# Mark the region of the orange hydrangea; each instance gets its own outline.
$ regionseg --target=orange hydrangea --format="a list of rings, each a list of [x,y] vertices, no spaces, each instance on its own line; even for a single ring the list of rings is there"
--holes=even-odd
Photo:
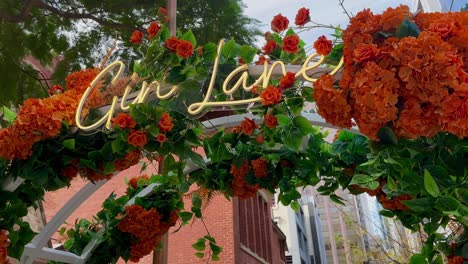
[[[267,175],[267,164],[266,160],[262,157],[259,158],[251,161],[252,168],[255,176],[255,177],[262,178],[266,177]]]
[[[387,32],[394,31],[400,26],[405,18],[411,18],[412,16],[409,7],[404,5],[400,5],[400,6],[395,8],[391,8],[391,7],[386,10],[385,10],[380,18],[380,23],[382,26],[382,30]]]
[[[461,138],[468,137],[468,94],[462,95],[457,93],[453,93],[444,100],[442,104],[442,111],[440,121],[442,128],[442,130],[453,134]]]
[[[255,196],[257,192],[260,188],[257,184],[251,185],[246,182],[245,177],[251,168],[247,159],[239,168],[232,164],[231,165],[231,173],[234,177],[233,182],[232,180],[231,187],[232,195],[237,197],[246,199]]]
[[[318,112],[321,116],[325,118],[327,122],[333,125],[341,127],[349,128],[352,126],[351,117],[351,108],[347,102],[346,97],[341,91],[334,88],[333,83],[333,77],[328,74],[323,74],[318,80],[314,82],[314,97],[318,108]]]
[[[10,244],[9,238],[6,230],[0,230],[0,263],[3,263],[8,264],[9,262],[7,259],[8,251],[8,247]]]
[[[431,137],[440,131],[440,127],[438,123],[438,116],[436,113],[437,108],[430,104],[426,103],[421,103],[418,98],[411,97],[403,101],[403,107],[399,113],[399,117],[394,124],[394,130],[397,135],[401,137],[409,138],[414,139],[422,136]]]

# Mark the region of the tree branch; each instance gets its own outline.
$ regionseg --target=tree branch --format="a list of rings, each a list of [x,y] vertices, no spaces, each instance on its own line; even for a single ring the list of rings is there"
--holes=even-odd
[[[129,30],[142,29],[142,28],[114,22],[103,19],[95,16],[89,13],[79,13],[64,11],[50,5],[40,0],[28,0],[19,15],[13,15],[5,10],[0,9],[0,18],[8,22],[19,23],[28,20],[31,9],[34,7],[44,10],[46,10],[53,14],[54,14],[63,18],[74,19],[88,19],[92,20],[105,27],[117,29],[124,29]]]

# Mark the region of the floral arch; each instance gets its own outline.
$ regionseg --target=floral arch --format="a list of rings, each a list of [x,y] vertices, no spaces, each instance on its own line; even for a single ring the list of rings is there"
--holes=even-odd
[[[7,254],[28,263],[39,254],[43,257],[61,256],[60,261],[74,263],[110,263],[121,257],[126,260],[137,260],[154,249],[163,234],[178,222],[181,226],[194,217],[202,218],[202,204],[214,191],[229,197],[248,198],[261,189],[279,193],[279,201],[296,209],[301,195],[296,188],[312,185],[337,203],[343,202],[334,192],[339,188],[376,196],[383,207],[381,215],[397,218],[410,230],[423,230],[427,235],[423,251],[411,258],[410,263],[443,263],[443,256],[453,263],[462,263],[467,254],[468,176],[467,172],[468,96],[467,52],[468,12],[411,14],[408,7],[400,6],[376,15],[366,9],[352,17],[348,29],[335,28],[334,41],[321,37],[313,44],[318,53],[307,57],[304,44],[284,16],[278,15],[272,21],[272,32],[265,35],[266,44],[261,49],[237,44],[234,40],[197,46],[195,37],[190,31],[172,36],[166,26],[152,21],[146,33],[135,31],[130,41],[146,56],[133,64],[133,74],[125,75],[123,62],[115,62],[102,69],[88,69],[70,74],[65,81],[65,88],[53,85],[49,99],[27,99],[17,114],[4,108],[4,114],[12,125],[0,131],[1,176],[4,182],[1,196],[0,221],[2,262]],[[117,171],[122,171],[139,162],[144,157],[151,164],[157,162],[165,166],[162,175],[143,176],[129,180],[127,194],[121,197],[109,196],[94,223],[86,222],[67,232],[71,238],[64,246],[70,253],[56,254],[42,246],[55,230],[51,228],[35,237],[28,224],[22,221],[26,209],[44,196],[44,191],[66,187],[77,174],[91,181],[71,203],[78,203]],[[215,129],[207,133],[202,121],[220,113],[233,116],[235,125],[231,128]],[[209,247],[211,260],[217,260],[222,250],[213,237],[208,235],[193,242],[199,256]],[[312,124],[352,129],[355,124],[362,135],[342,130],[331,144],[324,140],[326,134]],[[181,197],[195,183],[201,191],[192,193],[192,209],[184,212]],[[308,9],[302,7],[294,21],[301,28],[309,22]],[[453,233],[442,230],[451,222],[461,227]],[[70,206],[50,224],[57,228]],[[309,103],[315,103],[326,124],[313,111]],[[187,174],[188,163],[200,169]],[[237,113],[249,114],[241,120],[234,120]],[[107,254],[90,254],[93,248]],[[257,66],[251,65],[258,54]],[[206,159],[197,152],[203,149]]]

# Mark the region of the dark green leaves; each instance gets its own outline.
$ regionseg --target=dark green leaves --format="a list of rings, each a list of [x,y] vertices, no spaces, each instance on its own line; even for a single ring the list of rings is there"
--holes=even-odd
[[[424,173],[424,186],[426,190],[431,196],[435,197],[439,196],[440,192],[438,187],[432,176],[428,170],[425,170]]]
[[[399,27],[396,32],[396,36],[400,39],[406,37],[412,36],[413,37],[418,37],[421,31],[417,25],[407,17],[406,16],[402,23]]]

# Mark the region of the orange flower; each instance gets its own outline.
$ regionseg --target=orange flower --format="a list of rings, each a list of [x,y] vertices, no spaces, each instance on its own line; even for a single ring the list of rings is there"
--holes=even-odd
[[[176,54],[181,57],[183,58],[187,58],[191,56],[193,54],[194,48],[191,42],[184,40],[179,40],[179,42],[176,49]]]
[[[53,85],[49,90],[48,92],[50,96],[57,94],[60,94],[64,92],[64,90],[61,86],[57,85]]]
[[[168,132],[172,131],[173,127],[174,127],[173,120],[170,115],[166,112],[164,113],[163,113],[161,118],[158,124],[158,126],[161,132]]]
[[[161,143],[163,143],[167,141],[166,135],[161,133],[162,134],[158,134],[156,138],[157,141]]]
[[[9,238],[6,230],[0,230],[0,263],[3,263],[8,264],[9,262],[7,259],[8,251],[8,247],[10,244]]]
[[[463,264],[464,262],[464,258],[461,256],[449,256],[447,260],[448,260],[448,264]]]
[[[300,40],[298,36],[295,33],[294,35],[290,35],[285,37],[283,40],[283,45],[282,50],[288,53],[294,53],[292,54],[298,53],[299,49],[299,44]]]
[[[69,165],[61,169],[61,175],[65,176],[70,182],[74,177],[76,177],[78,173],[78,171],[77,167],[73,165]]]
[[[293,86],[295,82],[295,74],[291,72],[288,71],[280,80],[279,83],[279,88],[284,89],[282,90],[289,88]]]
[[[144,147],[147,143],[147,137],[145,132],[137,130],[135,130],[129,134],[128,139],[127,138],[128,143],[136,147]]]
[[[380,20],[380,24],[382,25],[382,29],[387,32],[396,30],[402,23],[405,18],[406,17],[411,18],[412,16],[408,6],[402,5],[398,6],[400,7],[394,8],[389,8],[385,11],[383,13]]]
[[[254,173],[255,177],[262,178],[266,177],[267,175],[267,164],[266,160],[262,157],[259,158],[251,161],[252,168]]]
[[[84,93],[84,92],[95,78],[99,72],[99,69],[85,69],[85,70],[74,72],[69,75],[65,78],[66,86],[67,90],[76,90],[80,93]]]
[[[356,48],[353,53],[353,60],[357,63],[362,63],[370,61],[375,59],[379,53],[379,50],[375,44],[359,44]]]
[[[135,30],[132,34],[130,38],[130,42],[136,45],[138,45],[142,43],[144,34],[142,34],[144,33],[138,30]]]
[[[421,137],[421,136],[432,137],[440,131],[439,120],[438,116],[436,113],[436,109],[433,105],[426,103],[420,102],[418,98],[414,97],[410,97],[403,101],[403,107],[400,112],[398,119],[394,124],[394,131],[398,136],[413,139]]]
[[[252,135],[256,127],[256,125],[254,121],[246,117],[245,117],[241,124],[242,133],[243,133],[250,136],[251,135]]]
[[[275,32],[279,33],[279,32],[283,31],[288,28],[289,24],[289,20],[281,14],[279,14],[275,16],[271,22],[271,29]]]
[[[234,177],[233,182],[232,180],[231,187],[232,195],[244,199],[254,197],[260,188],[257,184],[253,185],[249,185],[245,180],[245,176],[249,171],[249,162],[246,160],[241,167],[237,168],[234,164],[231,164],[231,173]]]
[[[462,95],[457,93],[453,93],[444,100],[442,104],[442,111],[440,121],[443,131],[449,132],[461,138],[468,137],[468,95]]]
[[[266,114],[264,119],[264,123],[268,128],[273,129],[278,125],[278,121],[276,116],[270,114]]]
[[[260,96],[262,100],[262,104],[266,106],[274,105],[279,103],[281,101],[282,97],[282,95],[281,90],[273,86],[270,86],[262,92]]]
[[[333,77],[328,74],[322,74],[318,80],[314,82],[314,96],[316,103],[318,107],[318,113],[329,123],[336,126],[340,127],[349,128],[352,126],[351,117],[351,108],[348,104],[345,96],[341,91],[334,89],[333,84]]]
[[[177,48],[177,47],[179,44],[179,39],[175,36],[173,36],[165,40],[164,47],[166,47],[169,51],[174,52],[176,52]]]
[[[159,24],[157,22],[153,21],[154,22],[151,22],[147,30],[148,33],[148,37],[150,40],[154,38],[161,28]]]
[[[257,143],[262,144],[264,143],[265,139],[263,135],[262,134],[258,134],[260,135],[257,135],[256,140]]]
[[[268,40],[266,44],[262,47],[263,53],[268,55],[272,53],[275,49],[279,48],[279,45],[273,40]]]
[[[260,55],[258,61],[255,62],[256,65],[264,65],[265,61],[268,64],[270,64],[270,59],[265,57],[266,56],[261,55],[261,57]]]
[[[310,13],[308,8],[302,7],[303,8],[299,9],[296,15],[295,20],[295,24],[298,26],[303,26],[310,21]]]
[[[146,180],[149,180],[149,176],[147,175],[142,175],[134,177],[133,177],[128,181],[128,185],[129,187],[134,189],[138,188],[138,182]]]
[[[118,159],[114,162],[114,166],[116,171],[122,171],[136,164],[140,161],[141,157],[141,153],[140,150],[134,150],[134,151],[127,153],[122,159]]]
[[[131,116],[126,113],[119,113],[116,117],[112,119],[112,124],[113,122],[114,126],[117,126],[123,129],[128,128],[133,128],[136,126],[136,122],[133,120]]]
[[[238,168],[233,164],[231,164],[231,168],[230,172],[233,176],[237,178],[241,178],[245,177],[245,176],[249,171],[249,164],[247,160],[245,161],[244,161],[243,165],[242,165]]]
[[[317,53],[323,56],[327,56],[331,51],[333,46],[332,43],[332,41],[328,40],[325,36],[321,35],[314,43],[314,49],[316,49]]]

